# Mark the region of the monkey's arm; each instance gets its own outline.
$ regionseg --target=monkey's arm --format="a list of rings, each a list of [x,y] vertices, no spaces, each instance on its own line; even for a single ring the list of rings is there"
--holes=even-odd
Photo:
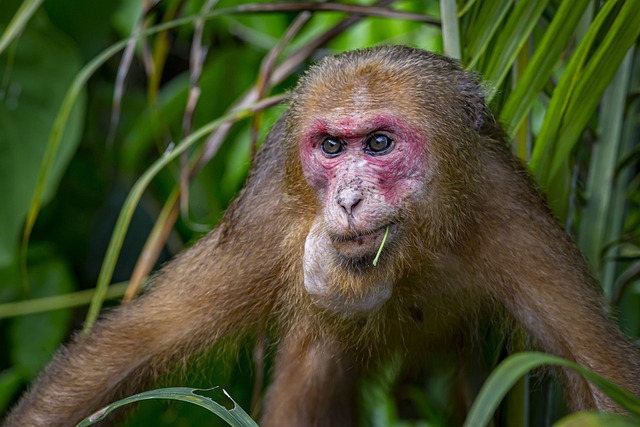
[[[31,389],[8,417],[5,426],[70,426],[110,402],[143,390],[177,364],[186,362],[191,355],[204,351],[224,335],[247,333],[258,323],[266,319],[274,301],[279,283],[276,279],[282,258],[275,238],[283,226],[282,160],[277,148],[278,124],[259,155],[256,168],[244,191],[229,209],[218,228],[166,266],[155,279],[151,291],[129,304],[113,310],[96,323],[92,331],[86,335],[78,334],[71,344],[59,351]]]
[[[476,255],[483,258],[477,264],[486,266],[484,278],[490,287],[488,291],[501,301],[544,350],[576,362],[608,378],[638,395],[639,391],[640,366],[636,366],[637,352],[607,314],[605,301],[598,291],[598,286],[581,254],[553,216],[522,170],[517,168],[515,174],[502,164],[503,168],[494,170],[486,217],[482,242]],[[567,399],[574,410],[592,408],[616,410],[616,406],[596,388],[568,369],[565,373],[567,385]]]
[[[265,400],[265,412],[260,424],[264,426],[329,426],[336,427],[357,425],[354,412],[357,391],[356,386],[359,370],[350,356],[350,352],[345,350],[339,340],[329,332],[313,330],[308,320],[300,321],[290,327],[280,343],[275,363],[274,376]]]

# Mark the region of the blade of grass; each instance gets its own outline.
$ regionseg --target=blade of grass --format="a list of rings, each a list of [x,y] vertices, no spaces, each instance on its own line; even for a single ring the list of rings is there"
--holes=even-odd
[[[515,88],[508,98],[501,112],[501,120],[506,126],[508,130],[513,131],[519,128],[548,79],[560,57],[572,36],[586,8],[592,0],[576,0],[571,2],[562,2],[549,27],[546,31],[527,67],[519,79]]]
[[[443,37],[444,53],[448,56],[457,59],[461,59],[461,49],[456,0],[441,0],[440,4],[441,10],[441,21]]]
[[[0,55],[12,41],[15,39],[43,2],[43,0],[24,0],[7,26],[7,27],[0,38]]]
[[[617,4],[617,0],[612,0],[605,3],[595,18],[584,37],[577,47],[561,77],[553,93],[532,153],[530,164],[531,170],[536,174],[539,183],[549,167],[545,162],[554,155],[554,151],[557,140],[556,138],[560,128],[563,113],[566,109],[570,97],[575,87],[593,44],[603,25]]]
[[[534,368],[545,365],[549,365],[570,368],[578,372],[603,391],[615,402],[623,408],[629,411],[636,418],[640,418],[640,401],[633,394],[593,372],[577,364],[555,356],[533,352],[524,352],[509,356],[493,371],[485,383],[473,404],[465,421],[464,427],[474,427],[485,426],[489,424],[496,409],[506,394],[521,377]]]
[[[556,427],[634,427],[638,425],[638,420],[630,418],[624,415],[598,412],[582,412],[569,415],[563,418],[553,425]]]
[[[229,395],[225,390],[221,391],[225,394],[218,399],[229,400],[232,405],[231,410],[204,394],[213,391],[183,387],[174,387],[153,390],[137,394],[115,402],[98,411],[80,422],[76,427],[82,427],[89,426],[104,419],[109,413],[118,408],[129,404],[146,400],[156,399],[175,400],[190,403],[204,408],[217,415],[229,424],[233,426],[246,427],[259,427],[249,416]]]
[[[624,141],[621,137],[632,63],[632,52],[630,51],[603,97],[600,109],[601,136],[594,149],[588,175],[586,196],[587,202],[582,214],[579,238],[580,247],[599,276],[605,296],[611,298],[615,279],[613,266],[617,263],[604,261],[605,269],[601,268],[601,249],[621,236],[623,230],[627,182],[616,182],[616,168],[623,150],[621,146]],[[616,246],[609,253],[609,257],[615,257],[618,252]]]
[[[513,0],[496,0],[494,1],[483,2],[478,12],[478,16],[473,22],[465,36],[465,46],[466,46],[464,58],[467,63],[466,69],[475,69],[479,61],[482,57],[495,33],[503,24],[504,18],[511,9]]]
[[[382,240],[381,244],[377,253],[373,261],[373,266],[377,266],[378,261],[387,238],[389,230],[389,226],[387,226]]]
[[[532,134],[529,121],[525,121],[522,126],[519,126],[516,131],[511,133],[512,139],[512,148],[519,158],[526,162],[529,160],[531,152],[532,142]],[[515,63],[513,67],[512,78],[512,82],[516,83],[520,81],[522,75],[530,63],[531,51],[533,48],[532,43],[526,43],[519,52]]]
[[[640,0],[628,0],[623,5],[614,22],[582,72],[577,83],[571,98],[558,135],[558,140],[563,141],[552,161],[551,169],[547,179],[552,179],[554,175],[558,173],[581,136],[582,132],[596,108],[604,92],[609,85],[622,61],[630,48],[636,43],[640,32]]]
[[[494,47],[491,51],[489,60],[485,69],[480,70],[486,79],[490,80],[495,87],[499,87],[509,71],[514,62],[521,47],[527,40],[545,8],[549,0],[522,0],[517,3],[510,14],[508,19],[504,27],[499,34]]]
[[[469,0],[458,13],[458,17],[460,18],[464,16],[465,14],[469,12],[470,9],[474,6],[477,1],[478,0]]]
[[[0,319],[20,316],[39,313],[61,309],[77,307],[89,304],[94,294],[95,289],[89,289],[81,291],[65,294],[8,303],[0,304]],[[111,299],[123,296],[127,287],[127,283],[111,284],[106,292],[105,299]]]

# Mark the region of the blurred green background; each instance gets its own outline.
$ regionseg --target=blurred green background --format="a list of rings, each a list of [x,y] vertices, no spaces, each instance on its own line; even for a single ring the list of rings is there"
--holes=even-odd
[[[623,329],[634,339],[640,334],[640,56],[637,43],[640,30],[640,1],[542,0],[393,1],[341,3],[340,11],[302,10],[300,3],[262,4],[249,14],[238,1],[176,0],[148,1],[0,0],[0,396],[2,414],[73,331],[82,327],[97,283],[104,293],[111,282],[106,305],[117,304],[134,274],[134,284],[213,227],[244,183],[254,151],[285,107],[274,106],[221,128],[190,146],[180,158],[159,169],[137,203],[124,204],[136,182],[157,161],[206,124],[236,109],[290,90],[307,65],[323,55],[379,44],[406,44],[448,54],[484,76],[492,108],[513,137],[513,150],[529,164],[553,209],[588,258]],[[444,371],[423,387],[415,387],[404,393],[415,409],[408,418],[386,387],[370,386],[367,419],[374,425],[449,425],[446,392],[453,373]],[[256,373],[269,368],[252,363],[252,346],[239,356],[211,365],[208,374],[196,374],[171,385],[222,386],[249,411]],[[498,425],[547,425],[556,418],[554,385],[527,392],[529,380],[494,419]],[[185,404],[143,403],[127,425],[198,425],[215,422],[215,416]],[[113,230],[127,236],[121,247],[115,246],[103,267]],[[103,301],[96,297],[88,316],[91,323]],[[129,227],[117,218],[132,214]],[[103,52],[118,42],[122,49]]]

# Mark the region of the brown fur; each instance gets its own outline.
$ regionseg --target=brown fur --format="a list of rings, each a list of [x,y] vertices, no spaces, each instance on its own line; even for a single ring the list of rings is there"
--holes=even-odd
[[[264,426],[347,426],[356,423],[354,394],[359,378],[398,352],[408,355],[408,361],[424,362],[425,348],[435,352],[459,337],[472,335],[476,320],[508,311],[540,348],[593,369],[638,394],[640,356],[607,315],[604,302],[581,254],[554,218],[522,165],[508,150],[505,136],[485,105],[481,85],[475,75],[462,71],[454,61],[431,53],[402,47],[381,47],[327,58],[310,70],[292,96],[290,109],[275,126],[258,156],[248,183],[217,228],[163,269],[150,292],[105,316],[88,336],[79,335],[58,354],[7,419],[5,426],[60,426],[72,424],[113,400],[143,390],[171,367],[204,350],[223,337],[247,336],[266,322],[270,331],[281,337],[274,375],[265,403]],[[378,267],[351,266],[324,254],[310,254],[319,267],[330,264],[329,276],[337,287],[324,289],[331,304],[328,309],[313,302],[305,288],[302,256],[312,223],[323,224],[332,202],[304,178],[298,143],[314,119],[330,111],[363,112],[389,108],[403,116],[411,130],[427,139],[424,184],[417,193],[400,200],[392,218],[398,224]],[[571,408],[617,410],[611,402],[579,376],[567,371],[565,381]],[[378,308],[351,317],[340,311],[388,278],[393,277],[393,295]],[[368,222],[381,220],[373,215]]]

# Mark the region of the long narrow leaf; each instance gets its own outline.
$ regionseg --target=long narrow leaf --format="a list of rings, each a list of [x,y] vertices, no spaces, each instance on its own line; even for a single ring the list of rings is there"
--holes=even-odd
[[[41,5],[44,0],[24,0],[18,10],[7,26],[7,27],[0,38],[0,55],[11,42],[22,30],[29,20]]]
[[[440,4],[441,8],[442,27],[444,50],[445,54],[453,58],[460,59],[461,57],[461,52],[459,28],[457,9],[455,0],[441,0]]]
[[[554,91],[541,128],[534,147],[530,163],[531,168],[537,176],[540,182],[548,167],[547,160],[555,155],[554,151],[557,141],[556,137],[559,131],[564,112],[575,87],[581,71],[587,61],[589,52],[602,26],[615,8],[617,0],[607,1],[595,18],[570,60]]]
[[[612,83],[603,97],[600,111],[601,125],[601,139],[595,147],[590,165],[587,186],[587,203],[582,212],[583,216],[579,237],[580,248],[590,261],[596,272],[600,273],[600,278],[605,295],[610,297],[612,293],[613,277],[612,270],[606,278],[600,267],[600,251],[607,244],[620,236],[622,232],[624,220],[624,208],[626,188],[625,183],[617,187],[621,197],[615,197],[614,190],[614,184],[617,164],[621,152],[623,119],[632,64],[630,51],[624,64],[619,69]],[[611,204],[614,199],[618,201],[617,205]]]
[[[509,71],[515,60],[519,51],[530,35],[544,10],[548,0],[522,0],[517,3],[506,22],[505,27],[500,33],[494,49],[492,49],[488,64],[482,71],[483,75],[497,87],[499,87]]]
[[[639,420],[618,414],[591,412],[580,412],[565,417],[553,425],[556,427],[637,427]]]
[[[464,423],[464,427],[479,427],[488,425],[495,411],[506,394],[521,377],[534,368],[545,365],[552,365],[570,368],[577,371],[602,390],[616,403],[631,413],[640,421],[640,401],[630,392],[585,368],[577,364],[555,356],[533,352],[525,352],[509,356],[494,370],[487,380],[473,404]]]
[[[492,38],[501,26],[505,18],[511,7],[513,0],[498,0],[494,1],[486,1],[480,3],[477,17],[475,18],[465,36],[465,47],[464,58],[469,69],[475,69],[478,62],[482,57],[486,50]]]
[[[210,391],[185,387],[173,387],[153,390],[141,393],[122,399],[103,408],[80,422],[76,427],[86,427],[105,419],[107,415],[116,409],[129,404],[146,400],[156,399],[173,400],[190,403],[206,409],[216,414],[230,425],[238,427],[259,427],[244,410],[223,390],[224,395],[222,399],[229,399],[233,406],[230,410],[203,394]]]
[[[82,306],[90,303],[95,291],[93,288],[79,291],[57,295],[7,303],[0,304],[0,319],[22,316],[33,314]],[[129,283],[118,283],[110,285],[106,295],[106,299],[123,297]]]
[[[640,34],[640,0],[627,0],[623,6],[610,29],[585,68],[578,81],[571,99],[558,136],[559,140],[563,142],[558,151],[558,155],[553,158],[551,169],[547,178],[552,179],[559,171],[575,145],[596,108],[604,92],[608,86],[629,49],[635,44]]]
[[[549,27],[546,31],[527,67],[517,83],[516,87],[510,95],[501,112],[501,120],[509,130],[514,131],[518,128],[528,113],[543,87],[550,77],[559,58],[572,36],[586,8],[592,0],[576,0],[562,2]]]

